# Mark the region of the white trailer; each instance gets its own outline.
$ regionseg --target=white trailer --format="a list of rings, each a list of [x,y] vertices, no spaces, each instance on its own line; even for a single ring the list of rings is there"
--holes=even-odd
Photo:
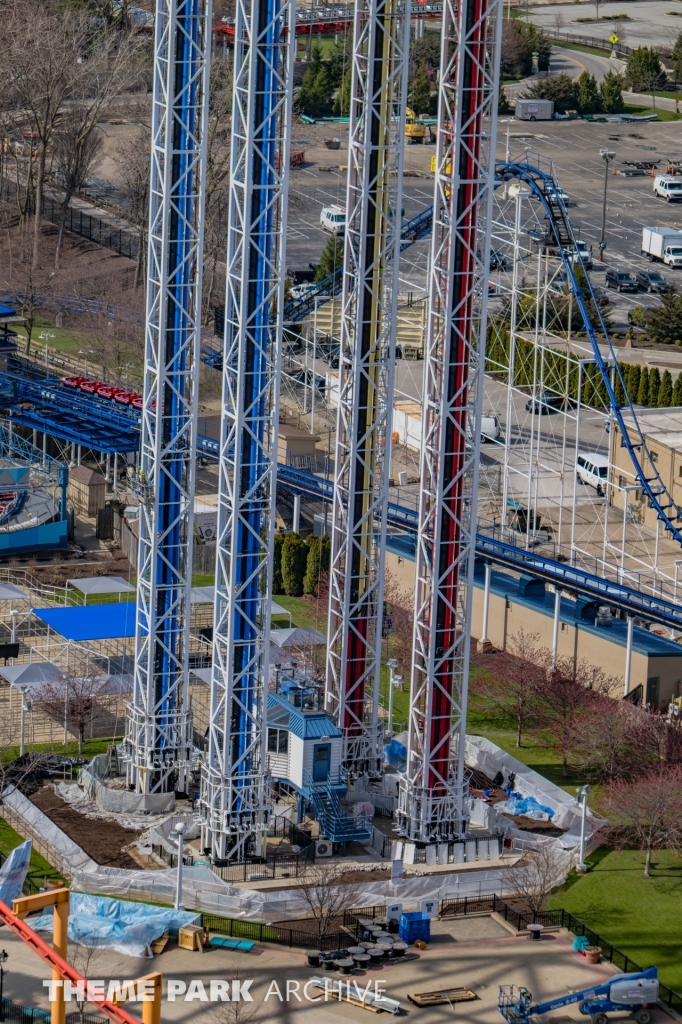
[[[550,100],[539,99],[535,100],[527,99],[518,99],[515,104],[515,115],[516,119],[533,121],[540,120],[551,120],[554,115],[554,102]]]
[[[682,230],[664,227],[643,227],[641,254],[651,261],[658,260],[671,267],[682,267]]]

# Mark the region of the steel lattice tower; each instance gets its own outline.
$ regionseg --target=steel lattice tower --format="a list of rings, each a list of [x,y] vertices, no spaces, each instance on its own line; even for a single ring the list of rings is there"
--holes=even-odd
[[[349,157],[339,377],[339,393],[333,519],[327,681],[327,709],[336,714],[344,735],[343,767],[353,775],[381,772],[382,754],[378,718],[383,598],[383,567],[390,454],[390,436],[400,240],[407,61],[409,42],[409,5],[395,0],[360,0],[355,5],[353,62],[351,81]]]
[[[467,784],[464,760],[472,589],[488,277],[494,172],[495,136],[501,26],[500,0],[444,0],[429,315],[424,389],[419,524],[416,570],[415,628],[407,766],[400,785],[398,824],[404,837],[430,843],[463,835],[468,827]]]
[[[140,495],[140,534],[134,692],[128,718],[125,751],[129,783],[143,794],[184,789],[192,736],[188,691],[188,652],[192,538],[202,272],[203,226],[202,199],[205,183],[207,104],[212,0],[157,0],[155,22],[155,53],[152,128],[152,150],[144,386],[139,477],[135,485]]]
[[[223,355],[223,384],[213,663],[208,753],[202,776],[201,801],[205,822],[201,844],[219,861],[259,851],[268,813],[268,783],[263,722],[269,661],[269,610],[271,590],[280,356],[284,299],[286,218],[295,32],[295,0],[237,0],[235,29],[235,64],[227,266],[226,329]]]

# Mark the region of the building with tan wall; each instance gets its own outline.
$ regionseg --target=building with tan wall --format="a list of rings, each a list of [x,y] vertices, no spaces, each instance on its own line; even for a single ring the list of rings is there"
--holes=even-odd
[[[619,682],[612,696],[622,697],[626,662],[627,623],[612,616],[597,619],[600,604],[586,597],[571,598],[561,596],[560,625],[558,640],[558,657],[571,659],[574,663],[586,662]],[[508,648],[513,637],[521,631],[538,634],[540,646],[552,650],[553,640],[555,593],[547,588],[542,580],[527,576],[516,577],[511,574],[492,569],[488,623],[488,638],[494,647],[503,650]],[[641,699],[659,708],[666,706],[673,696],[682,695],[682,645],[635,624],[633,631],[630,692],[641,686]],[[482,632],[484,597],[484,564],[477,562],[472,607],[472,635],[480,639]]]
[[[637,408],[637,419],[652,459],[664,485],[678,505],[682,504],[682,408],[648,409]],[[648,507],[648,503],[637,483],[628,450],[622,443],[622,435],[617,423],[613,421],[611,435],[610,453],[611,473],[610,504],[622,510],[626,501],[631,514],[651,529],[655,529],[657,518],[655,510]],[[627,410],[623,410],[624,421],[633,444],[639,444],[639,435]]]

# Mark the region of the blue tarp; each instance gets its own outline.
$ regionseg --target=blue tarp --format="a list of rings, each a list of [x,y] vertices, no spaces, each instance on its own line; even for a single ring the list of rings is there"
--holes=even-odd
[[[554,816],[554,811],[551,807],[540,804],[532,795],[524,798],[516,797],[512,797],[506,801],[500,802],[495,805],[495,810],[510,815],[524,815],[532,818],[538,816],[538,812],[542,812],[547,813],[550,819]]]
[[[162,936],[165,931],[200,923],[201,915],[195,912],[183,911],[120,900],[114,898],[71,893],[68,938],[73,941],[89,946],[113,949],[126,955],[138,957],[152,957],[151,942]],[[29,917],[28,923],[35,931],[53,931],[53,911],[51,910],[35,919]]]
[[[136,602],[122,602],[118,603],[96,604],[79,607],[55,608],[41,608],[33,609],[33,614],[66,640],[81,641],[120,638],[131,638],[135,636],[136,613]]]
[[[28,840],[13,849],[10,853],[0,869],[0,900],[7,905],[11,906],[13,900],[19,897],[22,893],[22,888],[29,868],[31,855],[32,843]]]

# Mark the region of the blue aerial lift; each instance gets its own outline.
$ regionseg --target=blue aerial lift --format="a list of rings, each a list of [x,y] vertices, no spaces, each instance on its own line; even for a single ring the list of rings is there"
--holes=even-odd
[[[659,985],[656,966],[637,973],[614,975],[605,983],[540,1004],[533,1003],[531,993],[525,988],[512,985],[499,987],[498,1010],[509,1024],[529,1024],[531,1016],[540,1015],[577,1002],[581,1013],[591,1017],[592,1024],[607,1024],[609,1011],[631,1011],[638,1024],[651,1024],[652,1016],[649,1006],[657,1002],[659,990]]]

